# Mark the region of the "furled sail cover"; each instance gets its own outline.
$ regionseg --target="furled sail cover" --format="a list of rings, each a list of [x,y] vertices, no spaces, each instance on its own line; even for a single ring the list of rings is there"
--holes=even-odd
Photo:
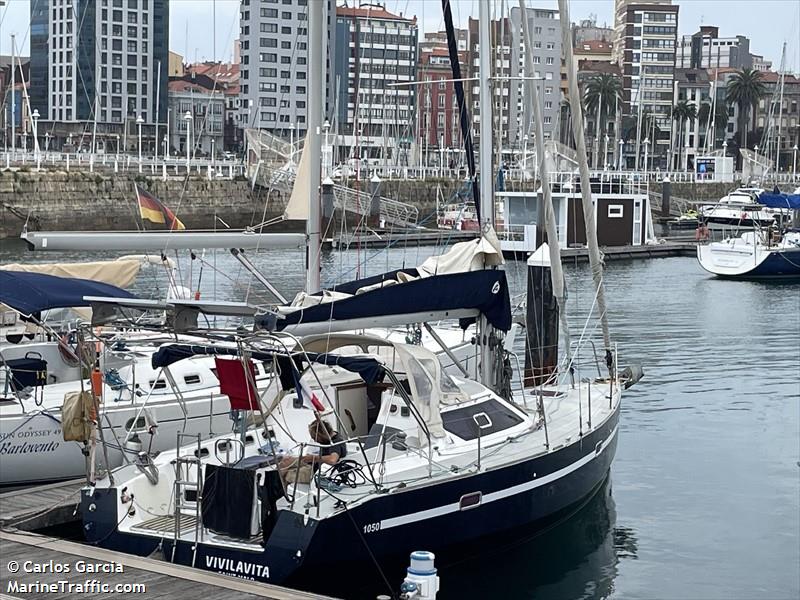
[[[400,318],[407,314],[436,312],[441,313],[464,309],[473,309],[485,315],[491,325],[500,330],[508,331],[511,325],[510,298],[505,271],[499,270],[480,270],[422,277],[394,285],[380,285],[360,294],[357,290],[391,280],[401,274],[417,275],[418,269],[409,269],[360,280],[336,288],[337,293],[356,289],[356,294],[346,298],[305,308],[286,307],[282,311],[285,318],[278,321],[277,327],[282,330],[298,324],[370,318],[396,315]]]
[[[19,263],[4,265],[0,269],[8,271],[35,273],[40,273],[62,277],[78,278],[101,282],[124,288],[129,287],[135,280],[140,271],[143,261],[135,257],[110,261],[98,261],[78,263],[33,263],[23,264]]]
[[[800,210],[800,194],[790,194],[762,193],[758,198],[758,202],[763,205],[772,208],[779,208],[796,210]]]
[[[33,314],[48,309],[88,306],[88,302],[84,301],[84,296],[93,296],[123,298],[136,298],[132,294],[118,287],[104,283],[82,279],[60,277],[38,273],[15,272],[0,270],[0,301],[23,314]]]

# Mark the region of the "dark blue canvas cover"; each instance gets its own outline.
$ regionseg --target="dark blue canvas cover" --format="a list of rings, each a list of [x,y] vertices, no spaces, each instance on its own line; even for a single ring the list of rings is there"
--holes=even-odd
[[[133,299],[136,297],[124,289],[108,284],[84,279],[60,277],[46,274],[0,270],[0,301],[22,313],[28,315],[55,308],[84,307],[90,304],[83,300],[84,296],[95,296]]]

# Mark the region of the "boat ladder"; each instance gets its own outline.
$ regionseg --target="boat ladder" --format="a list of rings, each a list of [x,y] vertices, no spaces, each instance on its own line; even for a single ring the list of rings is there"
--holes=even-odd
[[[174,507],[173,542],[171,562],[174,562],[177,545],[181,537],[181,517],[185,509],[191,510],[190,500],[186,498],[187,491],[194,491],[194,522],[195,532],[193,548],[192,567],[195,566],[196,555],[202,529],[200,516],[201,506],[201,474],[202,470],[201,457],[201,435],[178,432],[177,437],[176,457],[174,461],[175,469],[175,477],[173,494],[175,499]],[[196,449],[189,454],[181,455],[181,447],[188,446],[191,441],[196,442]],[[195,478],[192,482],[190,475],[193,467],[195,471]]]

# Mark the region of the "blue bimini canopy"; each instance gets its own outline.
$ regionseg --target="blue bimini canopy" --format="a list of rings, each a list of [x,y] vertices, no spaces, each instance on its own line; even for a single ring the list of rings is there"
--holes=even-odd
[[[29,315],[50,309],[89,306],[88,302],[84,301],[83,296],[127,298],[136,298],[125,290],[109,284],[85,279],[59,277],[45,274],[0,270],[0,301],[23,314]]]
[[[770,208],[779,208],[796,210],[800,210],[800,194],[789,194],[765,192],[758,197],[758,202],[763,205]]]
[[[509,291],[505,272],[501,270],[480,270],[426,277],[394,285],[378,288],[346,298],[320,304],[284,313],[285,317],[277,322],[278,329],[290,331],[314,323],[326,323],[329,331],[335,331],[347,326],[349,321],[395,317],[398,323],[408,323],[406,315],[434,314],[436,319],[444,319],[453,314],[473,313],[470,318],[462,319],[462,327],[474,319],[474,314],[482,313],[493,327],[508,332],[512,322]],[[363,286],[369,286],[384,280],[392,279],[393,272],[336,287],[335,291],[351,293]],[[331,328],[335,324],[342,327]]]
[[[292,354],[276,352],[251,351],[248,356],[252,359],[268,362],[274,360],[278,363],[283,389],[293,389],[294,381],[291,375],[292,371],[302,367],[303,363],[309,361],[330,366],[339,366],[350,372],[357,373],[367,384],[373,384],[382,380],[385,372],[384,366],[378,360],[368,357],[339,355],[331,353],[303,353],[297,352]],[[154,369],[168,366],[174,363],[197,355],[224,356],[239,357],[239,351],[236,347],[194,345],[184,344],[169,344],[160,347],[151,357],[151,364]]]

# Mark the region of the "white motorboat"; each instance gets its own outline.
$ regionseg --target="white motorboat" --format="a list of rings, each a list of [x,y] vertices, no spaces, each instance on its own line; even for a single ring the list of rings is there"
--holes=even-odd
[[[790,216],[786,209],[769,207],[763,205],[758,202],[758,198],[766,191],[762,188],[756,187],[740,187],[721,198],[718,203],[711,205],[703,205],[698,210],[700,218],[710,229],[742,229],[763,228],[771,225],[782,226]]]

